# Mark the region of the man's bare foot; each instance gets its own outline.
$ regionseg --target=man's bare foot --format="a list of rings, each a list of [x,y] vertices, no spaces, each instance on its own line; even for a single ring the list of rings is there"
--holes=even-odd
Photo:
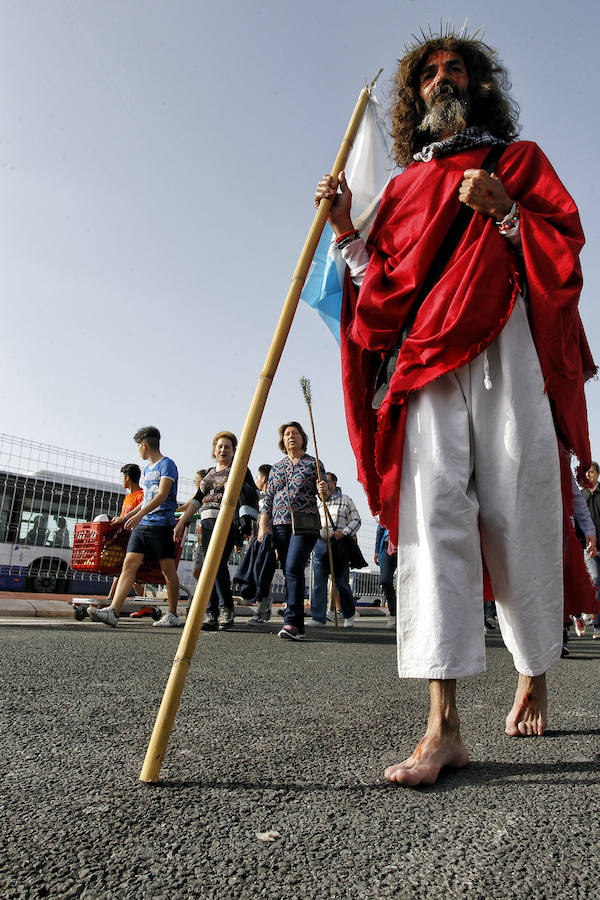
[[[513,707],[507,717],[505,731],[510,736],[539,736],[543,735],[547,725],[547,695],[545,674],[537,676],[527,676],[520,673]]]
[[[411,756],[402,763],[391,765],[385,770],[384,777],[390,782],[410,787],[414,787],[421,784],[435,784],[441,770],[445,767],[460,768],[469,764],[469,757],[467,749],[459,733],[454,733],[446,736],[437,734],[430,736],[426,733]]]

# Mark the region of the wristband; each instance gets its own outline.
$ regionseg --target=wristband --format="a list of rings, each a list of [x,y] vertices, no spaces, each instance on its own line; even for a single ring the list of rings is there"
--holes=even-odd
[[[356,229],[352,229],[350,230],[345,232],[341,234],[336,237],[336,243],[337,243],[341,242],[344,238],[350,237],[348,236],[358,235],[358,231]]]
[[[336,239],[336,244],[339,250],[343,250],[347,246],[357,240],[360,239],[360,235],[358,231],[353,231]]]

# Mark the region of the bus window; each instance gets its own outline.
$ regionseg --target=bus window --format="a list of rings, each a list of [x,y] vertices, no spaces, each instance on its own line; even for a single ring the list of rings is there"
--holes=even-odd
[[[63,516],[58,516],[56,519],[56,527],[54,530],[50,529],[49,542],[52,547],[65,548],[71,548],[71,535],[72,531],[69,528],[67,519]],[[73,528],[74,520],[72,520],[71,529]]]
[[[45,546],[49,532],[48,525],[48,515],[35,515],[37,516],[22,519],[22,532],[21,541],[27,545],[40,546]]]

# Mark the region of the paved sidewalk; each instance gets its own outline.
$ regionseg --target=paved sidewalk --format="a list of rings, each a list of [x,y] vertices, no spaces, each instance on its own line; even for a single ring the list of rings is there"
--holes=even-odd
[[[2,773],[0,804],[0,895],[4,898],[71,897],[96,898],[187,898],[301,900],[413,898],[591,898],[600,895],[597,850],[600,840],[600,646],[589,637],[571,640],[572,655],[555,666],[549,675],[551,729],[544,739],[509,739],[503,732],[503,718],[511,702],[515,679],[511,661],[497,634],[488,635],[488,673],[459,684],[463,733],[473,759],[468,769],[445,774],[437,785],[413,791],[385,785],[383,767],[408,755],[422,734],[426,715],[426,686],[396,679],[394,637],[378,620],[360,620],[355,629],[321,629],[302,645],[276,639],[277,622],[258,632],[239,619],[231,632],[201,633],[158,787],[140,784],[138,775],[181,632],[151,628],[151,620],[125,621],[114,630],[93,623],[29,618],[26,625],[0,622],[0,684],[0,766]],[[279,833],[271,843],[256,837],[270,831]]]

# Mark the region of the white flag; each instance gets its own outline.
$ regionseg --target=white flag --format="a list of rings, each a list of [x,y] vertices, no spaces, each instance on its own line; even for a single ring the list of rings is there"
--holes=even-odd
[[[371,229],[383,191],[392,177],[395,166],[391,156],[389,137],[383,124],[381,107],[375,95],[371,94],[345,169],[346,178],[352,193],[352,221],[365,241]],[[331,226],[326,224],[315,254],[311,268],[300,298],[317,310],[339,343],[340,337],[340,320],[345,263],[336,245]]]

